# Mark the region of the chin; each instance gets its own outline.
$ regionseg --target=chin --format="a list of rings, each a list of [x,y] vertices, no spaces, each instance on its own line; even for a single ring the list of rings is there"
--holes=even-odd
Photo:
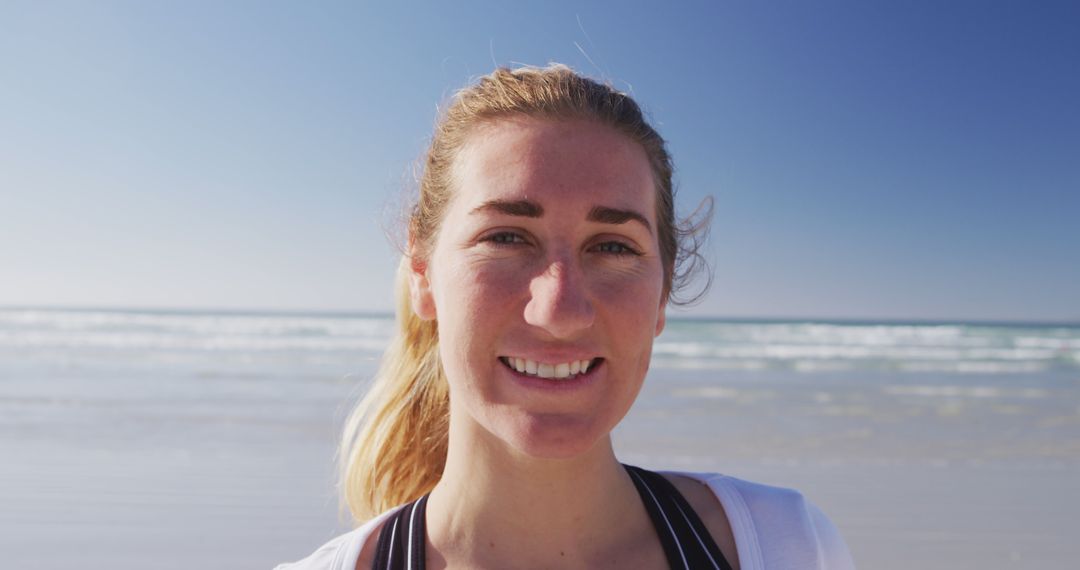
[[[603,429],[596,425],[595,418],[583,418],[560,414],[549,414],[539,415],[531,414],[513,427],[513,434],[506,438],[513,448],[523,454],[536,459],[559,460],[567,460],[583,456],[593,451],[600,442],[606,440],[610,433],[609,429]]]

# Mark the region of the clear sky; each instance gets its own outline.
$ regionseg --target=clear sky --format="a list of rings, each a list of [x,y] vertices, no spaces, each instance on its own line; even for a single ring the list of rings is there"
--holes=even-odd
[[[713,316],[1028,320],[1080,320],[1080,3],[1072,2],[594,2],[53,2],[8,0],[0,4],[0,306],[50,306],[382,311],[392,308],[391,281],[397,253],[385,230],[394,228],[414,160],[422,153],[439,105],[456,89],[500,64],[563,62],[633,93],[646,108],[673,151],[683,213],[711,194],[716,208],[710,249],[716,279],[708,296],[690,313]]]

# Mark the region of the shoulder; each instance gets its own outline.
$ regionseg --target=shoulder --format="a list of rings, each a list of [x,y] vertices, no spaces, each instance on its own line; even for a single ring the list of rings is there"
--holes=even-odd
[[[697,515],[724,556],[729,562],[738,560],[734,535],[723,505],[709,489],[699,481],[685,475],[669,473],[661,474],[672,483]],[[741,567],[733,563],[734,568]]]
[[[396,509],[391,509],[350,532],[341,535],[325,543],[308,556],[295,562],[279,564],[274,570],[353,570],[356,566],[361,554],[370,541],[370,537],[375,534],[382,524]]]
[[[784,568],[815,568],[827,570],[849,570],[854,568],[848,549],[837,529],[824,513],[796,490],[753,482],[714,473],[665,473],[697,510],[699,504],[707,505],[699,515],[710,529],[709,517],[723,516],[735,542],[741,567],[745,570],[756,569],[768,570]]]
[[[358,529],[339,536],[325,543],[308,556],[295,562],[279,564],[274,570],[343,570],[349,567],[343,564],[350,545],[355,539]]]

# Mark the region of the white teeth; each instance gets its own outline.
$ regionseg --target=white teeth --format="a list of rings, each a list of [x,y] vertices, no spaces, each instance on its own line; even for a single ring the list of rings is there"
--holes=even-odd
[[[562,363],[554,364],[540,363],[536,361],[514,357],[503,357],[505,363],[512,368],[520,372],[545,378],[553,378],[562,379],[586,373],[592,364],[592,360],[578,360]]]

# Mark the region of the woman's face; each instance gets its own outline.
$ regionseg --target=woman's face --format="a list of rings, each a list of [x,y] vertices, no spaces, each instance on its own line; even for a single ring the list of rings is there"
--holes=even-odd
[[[594,449],[624,416],[638,394],[649,365],[653,340],[664,325],[663,269],[656,232],[655,191],[647,156],[641,146],[610,127],[583,120],[557,121],[516,117],[484,124],[473,133],[454,164],[454,192],[427,262],[414,264],[411,282],[414,309],[421,318],[437,319],[441,358],[451,388],[451,432],[465,431],[535,457],[570,458]]]

